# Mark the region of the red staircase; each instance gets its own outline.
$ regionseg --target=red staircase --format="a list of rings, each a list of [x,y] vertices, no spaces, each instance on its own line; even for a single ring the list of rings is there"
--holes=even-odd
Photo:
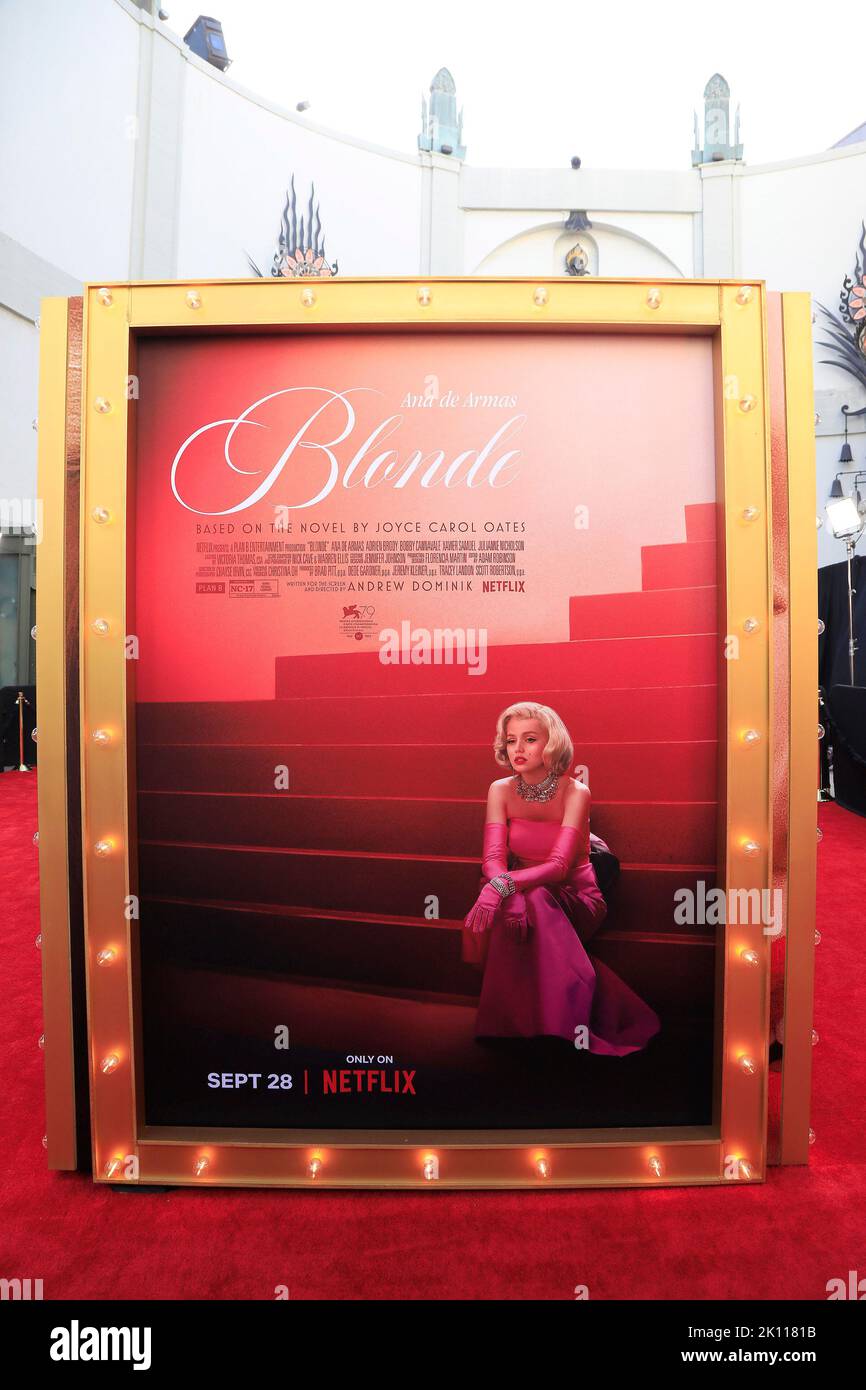
[[[470,676],[464,666],[382,666],[377,651],[276,659],[274,701],[137,706],[139,860],[143,923],[182,956],[217,967],[243,960],[261,970],[467,998],[478,993],[478,973],[460,961],[460,924],[477,891],[486,788],[499,770],[490,751],[498,712],[519,697],[556,707],[571,730],[577,763],[587,765],[593,795],[592,828],[607,840],[623,864],[610,912],[591,949],[663,1013],[685,1017],[710,1013],[713,987],[713,929],[675,925],[673,893],[702,879],[712,885],[715,865],[718,624],[715,579],[715,504],[686,506],[686,542],[643,547],[641,592],[573,597],[569,604],[569,641],[492,647],[483,676]],[[289,789],[274,791],[274,768],[289,767]],[[438,898],[439,918],[424,915],[430,897]]]

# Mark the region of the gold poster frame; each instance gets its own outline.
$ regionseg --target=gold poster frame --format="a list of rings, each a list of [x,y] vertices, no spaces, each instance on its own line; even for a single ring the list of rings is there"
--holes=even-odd
[[[770,407],[766,289],[758,280],[339,279],[301,282],[275,279],[86,285],[84,293],[80,538],[80,642],[82,858],[94,1181],[107,1183],[425,1189],[689,1185],[761,1182],[766,1178],[770,940],[759,923],[718,927],[715,1091],[712,1124],[707,1127],[561,1131],[324,1131],[149,1128],[144,1124],[138,998],[138,922],[127,918],[123,905],[137,892],[133,661],[126,659],[127,586],[134,571],[131,473],[135,432],[134,372],[137,336],[152,333],[508,330],[703,335],[712,338],[715,405],[719,634],[738,643],[737,659],[727,659],[720,640],[718,885],[727,889],[772,889],[774,699]],[[816,545],[804,529],[805,507],[814,518],[814,475],[803,469],[789,487],[798,504],[790,509],[791,647],[798,653],[797,699],[790,702],[790,795],[789,860],[802,886],[814,881],[816,811],[814,794],[815,714],[804,695],[818,632],[810,587],[792,582]],[[783,295],[787,328],[784,375],[811,389],[808,294]],[[43,313],[43,410],[60,415],[60,342],[45,338],[45,325],[60,335],[62,315]],[[791,406],[787,421],[789,457],[809,458],[811,415]],[[44,889],[66,872],[58,852],[40,854]],[[796,901],[800,940],[814,918],[814,897]],[[39,669],[42,698],[59,676],[46,654]],[[792,1075],[789,1097],[809,1082]]]

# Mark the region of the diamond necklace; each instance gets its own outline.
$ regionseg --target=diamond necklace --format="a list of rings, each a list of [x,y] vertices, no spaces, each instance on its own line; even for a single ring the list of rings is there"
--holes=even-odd
[[[551,800],[556,793],[558,782],[558,774],[552,770],[539,784],[529,784],[523,778],[522,774],[516,774],[516,790],[518,795],[526,801],[539,802],[546,802]]]

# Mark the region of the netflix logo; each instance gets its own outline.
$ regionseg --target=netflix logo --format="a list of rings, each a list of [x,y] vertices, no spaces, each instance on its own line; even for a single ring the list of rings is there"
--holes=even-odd
[[[414,1084],[415,1070],[399,1070],[338,1068],[322,1071],[322,1094],[346,1094],[373,1093],[399,1095],[416,1095]]]

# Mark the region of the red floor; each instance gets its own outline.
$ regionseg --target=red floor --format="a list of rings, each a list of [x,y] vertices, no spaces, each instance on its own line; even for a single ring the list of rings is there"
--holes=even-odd
[[[866,1236],[863,1030],[866,1013],[862,888],[866,875],[866,822],[829,804],[818,809],[824,838],[819,848],[818,924],[823,937],[817,953],[815,1025],[821,1038],[814,1054],[813,1120],[816,1138],[808,1168],[771,1169],[767,1183],[744,1188],[461,1194],[359,1194],[180,1190],[157,1194],[94,1187],[87,1175],[48,1173],[41,1141],[44,1128],[41,1079],[38,920],[35,775],[8,773],[0,777],[0,911],[5,987],[0,1025],[6,1074],[2,1092],[2,1190],[0,1194],[0,1277],[43,1279],[45,1299],[272,1299],[276,1284],[288,1285],[291,1299],[572,1299],[575,1284],[587,1284],[591,1299],[824,1299],[829,1278],[866,1275]]]

